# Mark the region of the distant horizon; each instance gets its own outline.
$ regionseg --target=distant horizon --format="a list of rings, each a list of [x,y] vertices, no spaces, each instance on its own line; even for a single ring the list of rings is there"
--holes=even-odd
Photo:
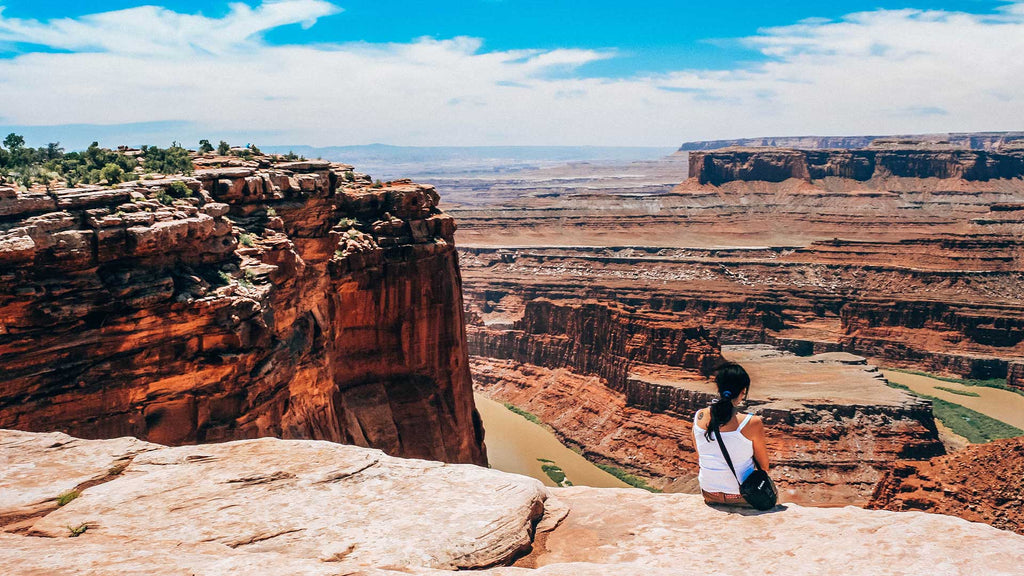
[[[931,132],[909,133],[765,134],[731,137],[718,137],[702,139],[686,139],[670,145],[647,144],[643,145],[554,144],[531,143],[463,145],[443,144],[420,145],[398,144],[384,142],[350,143],[316,145],[301,143],[288,143],[282,144],[243,138],[231,138],[200,136],[189,139],[173,136],[168,140],[161,135],[149,138],[130,136],[123,138],[103,136],[104,130],[120,129],[120,126],[102,126],[82,125],[62,126],[0,126],[0,136],[12,133],[24,136],[28,147],[43,147],[51,143],[58,143],[68,151],[81,151],[96,141],[101,147],[114,149],[119,146],[137,148],[143,145],[168,146],[176,142],[186,148],[195,150],[201,138],[209,140],[215,145],[223,139],[233,146],[255,145],[260,148],[277,150],[288,148],[336,149],[343,148],[361,149],[378,148],[433,150],[450,149],[578,149],[611,150],[617,149],[658,150],[678,149],[688,144],[722,141],[815,138],[850,138],[925,137],[943,135],[984,134],[1009,134],[1024,133],[1024,130],[988,130],[962,131],[940,130]],[[89,136],[91,129],[96,131]]]

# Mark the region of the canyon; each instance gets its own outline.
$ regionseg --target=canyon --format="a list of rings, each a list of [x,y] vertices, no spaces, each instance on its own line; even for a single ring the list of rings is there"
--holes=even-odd
[[[254,439],[194,446],[167,447],[134,439],[84,440],[61,434],[0,430],[0,503],[0,573],[30,576],[80,576],[268,573],[306,575],[365,574],[375,576],[406,574],[442,575],[470,569],[486,575],[663,575],[776,573],[795,574],[1015,574],[1024,560],[1024,536],[946,515],[843,508],[806,508],[792,503],[764,513],[707,506],[698,495],[652,494],[637,489],[546,488],[533,479],[470,465],[390,457],[377,450],[313,440]],[[745,554],[722,554],[722,532],[740,535]]]
[[[347,165],[318,160],[289,161],[277,156],[240,157],[207,155],[194,157],[194,175],[70,189],[0,188],[0,427],[34,431],[61,431],[87,438],[130,436],[171,446],[266,436],[327,440],[383,449],[393,455],[485,464],[483,431],[473,403],[452,218],[439,210],[436,189],[404,180],[379,185]]]
[[[1024,305],[1021,233],[1024,229],[1024,146],[1005,135],[979,135],[971,147],[888,137],[851,150],[755,148],[683,151],[661,161],[600,169],[592,166],[538,171],[473,187],[442,186],[447,209],[460,223],[460,248],[475,386],[485,395],[532,412],[588,457],[642,476],[660,490],[695,491],[690,417],[714,396],[707,376],[721,357],[737,359],[756,371],[750,405],[766,419],[784,498],[797,503],[866,505],[892,468],[941,456],[945,451],[928,400],[888,388],[874,366],[896,367],[974,379],[1004,379],[1014,387],[1024,353]],[[675,176],[677,183],[666,191],[664,181]]]

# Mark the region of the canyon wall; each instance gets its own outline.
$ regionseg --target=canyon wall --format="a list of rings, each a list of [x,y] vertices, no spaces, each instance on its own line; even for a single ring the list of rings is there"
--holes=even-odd
[[[460,275],[453,241],[454,221],[437,209],[438,195],[432,187],[401,181],[378,187],[349,166],[321,161],[284,162],[269,156],[248,161],[224,157],[197,158],[195,176],[51,192],[0,190],[0,427],[39,431],[59,430],[87,438],[133,436],[170,445],[268,436],[320,439],[380,448],[391,454],[456,462],[486,463],[480,422],[474,408],[465,339]]]

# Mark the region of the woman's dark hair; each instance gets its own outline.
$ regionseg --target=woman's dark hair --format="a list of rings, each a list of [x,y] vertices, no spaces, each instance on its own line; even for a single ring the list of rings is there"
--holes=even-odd
[[[728,362],[721,365],[716,369],[715,378],[720,397],[709,408],[710,420],[704,435],[709,442],[712,438],[712,432],[717,434],[721,425],[730,421],[733,416],[734,410],[733,400],[739,397],[743,392],[749,388],[750,380],[749,375],[739,364]]]

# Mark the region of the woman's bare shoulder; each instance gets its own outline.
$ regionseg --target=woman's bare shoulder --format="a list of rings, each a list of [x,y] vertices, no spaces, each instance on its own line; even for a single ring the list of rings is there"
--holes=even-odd
[[[754,414],[749,414],[749,420],[743,429],[744,434],[749,431],[751,435],[759,434],[764,431],[764,423],[761,416]],[[746,415],[742,415],[740,419],[748,417]]]

